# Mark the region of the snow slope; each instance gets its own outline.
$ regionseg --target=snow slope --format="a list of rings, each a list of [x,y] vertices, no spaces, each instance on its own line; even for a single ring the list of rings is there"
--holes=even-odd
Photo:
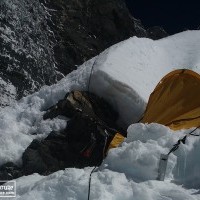
[[[200,31],[188,31],[156,41],[144,38],[138,38],[134,37],[111,47],[96,57],[88,61],[81,66],[58,83],[49,87],[43,87],[40,91],[22,99],[12,106],[1,109],[0,116],[0,165],[10,160],[20,164],[22,153],[34,138],[43,138],[53,130],[59,130],[66,126],[66,120],[62,118],[43,121],[42,116],[45,110],[62,98],[69,91],[75,89],[88,90],[89,75],[93,68],[89,89],[99,95],[107,99],[119,111],[120,115],[119,123],[124,126],[129,127],[128,132],[128,137],[121,147],[110,151],[108,156],[98,171],[94,173],[92,181],[93,181],[91,192],[92,199],[135,199],[141,200],[150,199],[155,200],[184,199],[193,200],[200,199],[198,190],[200,186],[199,176],[200,164],[197,154],[199,150],[200,142],[198,137],[188,139],[186,145],[182,145],[179,150],[170,156],[167,172],[167,182],[156,182],[158,161],[161,153],[167,153],[176,141],[182,137],[184,131],[174,133],[167,128],[156,124],[144,125],[140,124],[132,125],[131,124],[138,121],[144,111],[149,96],[152,91],[161,78],[167,73],[174,69],[183,68],[189,68],[200,73]],[[91,168],[84,169],[67,169],[64,171],[60,171],[46,177],[34,175],[17,179],[17,199],[86,199],[89,175]]]
[[[161,125],[155,124],[146,125],[142,124],[136,124],[130,126],[128,130],[128,137],[118,148],[110,150],[108,155],[98,170],[93,173],[91,183],[91,200],[160,200],[200,200],[200,176],[199,172],[200,168],[199,160],[200,142],[200,138],[192,137],[187,140],[186,145],[182,144],[175,154],[170,154],[165,182],[155,180],[157,176],[157,169],[159,158],[161,153],[167,153],[174,143],[188,131],[174,132],[167,128]],[[58,171],[46,177],[35,174],[17,179],[17,199],[24,200],[42,200],[46,199],[51,200],[61,200],[65,199],[70,200],[83,200],[87,199],[88,191],[88,186],[89,176],[92,168],[78,169],[69,168],[62,171]]]

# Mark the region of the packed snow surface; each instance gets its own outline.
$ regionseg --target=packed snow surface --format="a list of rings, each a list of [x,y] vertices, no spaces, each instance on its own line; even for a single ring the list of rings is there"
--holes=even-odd
[[[155,124],[146,125],[142,124],[134,124],[129,127],[127,139],[118,148],[110,150],[107,157],[99,168],[92,175],[90,200],[97,200],[165,200],[200,200],[200,173],[200,160],[199,156],[200,146],[200,137],[188,137],[184,146],[182,143],[177,151],[169,156],[166,177],[164,182],[156,180],[158,173],[158,164],[161,153],[168,153],[172,145],[176,143],[178,139],[183,137],[188,131],[183,131],[175,132],[161,125]],[[88,184],[90,173],[93,168],[78,169],[70,168],[63,171],[59,171],[47,176],[42,176],[35,174],[17,179],[17,199],[24,200],[42,200],[46,199],[51,200],[61,200],[65,199],[70,200],[86,200],[88,193]],[[200,134],[200,130],[196,132]]]
[[[66,119],[59,117],[52,120],[42,120],[42,116],[47,108],[51,106],[64,97],[66,93],[74,89],[89,90],[107,99],[120,114],[119,123],[125,127],[129,126],[127,139],[123,142],[119,148],[114,149],[109,152],[107,157],[101,166],[92,176],[91,199],[122,200],[132,199],[137,200],[195,200],[200,199],[200,194],[199,190],[200,186],[200,160],[199,156],[200,146],[200,141],[199,137],[188,137],[185,145],[181,144],[180,148],[174,153],[170,155],[167,168],[166,181],[162,182],[156,180],[158,173],[158,162],[162,153],[167,153],[174,144],[188,132],[188,130],[183,130],[178,132],[174,132],[163,126],[156,124],[145,125],[141,124],[132,124],[138,121],[145,109],[149,96],[161,78],[169,72],[175,69],[188,68],[200,73],[200,31],[188,31],[159,40],[155,41],[149,39],[134,37],[111,47],[96,57],[86,62],[75,71],[67,76],[58,83],[49,87],[43,87],[40,91],[22,99],[18,102],[9,107],[0,110],[0,165],[8,161],[13,161],[20,165],[22,153],[34,138],[44,138],[53,130],[63,129],[66,125]],[[67,169],[63,171],[59,171],[49,176],[41,176],[37,174],[17,179],[17,199],[61,199],[78,200],[87,199],[89,173],[90,174],[92,168],[86,168],[84,169]],[[91,70],[92,69],[91,79],[89,79]]]

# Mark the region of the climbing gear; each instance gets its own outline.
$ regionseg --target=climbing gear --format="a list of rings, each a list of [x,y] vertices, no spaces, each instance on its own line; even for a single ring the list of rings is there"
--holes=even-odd
[[[92,77],[93,70],[99,56],[100,55],[98,55],[93,63],[93,64],[91,68],[89,79],[88,84],[88,91],[89,93],[91,79]]]
[[[176,144],[173,145],[173,146],[168,153],[169,154],[161,154],[159,164],[158,171],[158,175],[157,180],[164,181],[167,165],[168,160],[169,156],[171,153],[176,151],[179,147],[181,143],[185,144],[186,140],[186,139],[189,135],[194,136],[200,136],[200,135],[196,135],[192,133],[195,132],[199,127],[200,129],[200,126],[199,126],[197,127],[187,134],[181,139],[178,140]]]
[[[90,199],[90,195],[91,181],[91,177],[93,173],[97,167],[96,165],[92,170],[89,177],[89,181],[88,186],[89,184],[88,191],[88,198],[87,199],[89,200]]]
[[[92,175],[96,168],[97,170],[98,168],[98,166],[95,166],[92,170],[89,177],[89,182],[88,186],[89,184],[88,189],[88,200],[90,199],[90,193],[91,185],[91,181]],[[102,154],[102,160],[105,158],[106,154],[106,146],[109,134],[108,136],[108,134],[106,130],[105,129],[106,138],[105,136],[104,146]]]
[[[185,144],[186,139],[187,135],[186,134],[183,138],[178,140],[176,144],[173,145],[173,146],[167,155],[169,156],[170,154],[178,149],[181,143]]]
[[[94,67],[97,61],[98,56],[97,58],[96,56],[96,58],[92,65],[89,77],[88,81],[87,90],[89,92],[91,80]],[[85,112],[86,105],[86,101],[84,101],[84,103],[82,107],[82,114],[84,110]],[[81,102],[82,100],[83,94],[81,97]]]

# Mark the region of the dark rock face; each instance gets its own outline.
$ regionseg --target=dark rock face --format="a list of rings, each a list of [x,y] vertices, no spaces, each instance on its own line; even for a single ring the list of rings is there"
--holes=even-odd
[[[52,13],[52,20],[56,26],[51,27],[56,35],[57,43],[54,49],[55,55],[59,70],[65,75],[75,68],[75,66],[80,64],[99,53],[110,46],[118,42],[135,35],[139,37],[146,37],[147,33],[142,26],[139,21],[131,17],[125,5],[124,1],[120,0],[73,0],[69,1],[61,0],[46,0],[46,6],[52,9],[56,9],[58,11]]]
[[[118,42],[126,39],[132,36],[159,38],[165,36],[157,30],[150,31],[146,31],[139,21],[131,17],[123,0],[48,0],[22,0],[18,1],[12,0],[2,0],[0,3],[0,42],[1,47],[0,52],[0,79],[1,107],[9,104],[14,100],[22,97],[37,90],[44,85],[51,85],[76,68],[76,66],[91,58],[110,46]],[[154,31],[157,33],[154,37]],[[8,83],[9,87],[6,86]]]
[[[0,42],[1,46],[0,53],[0,76],[4,81],[9,83],[15,87],[15,95],[12,97],[18,99],[36,90],[45,84],[49,84],[54,83],[57,79],[59,74],[56,70],[55,65],[56,61],[55,61],[53,48],[55,41],[54,35],[50,28],[47,9],[37,0],[33,0],[31,4],[28,0],[17,1],[11,0],[10,1],[4,0],[0,2],[0,13],[1,11],[0,20]]]
[[[7,163],[6,163],[0,167],[0,180],[11,180],[17,178],[21,176],[23,176],[23,174],[21,168],[14,164],[15,163],[9,162]]]
[[[152,27],[148,29],[147,28],[149,38],[153,39],[154,40],[160,39],[168,36],[168,34],[163,28],[158,26],[153,26],[155,27]]]

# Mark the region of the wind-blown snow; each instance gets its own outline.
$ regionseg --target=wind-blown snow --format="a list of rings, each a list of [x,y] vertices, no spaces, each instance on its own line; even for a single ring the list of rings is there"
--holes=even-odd
[[[88,89],[89,75],[93,67],[89,90],[107,99],[120,114],[119,124],[128,127],[128,136],[124,143],[118,148],[111,150],[99,170],[93,174],[92,180],[91,199],[122,199],[126,200],[130,199],[143,200],[167,200],[171,199],[176,200],[182,199],[195,200],[200,199],[200,195],[198,190],[200,187],[200,162],[199,157],[200,145],[200,141],[199,137],[188,137],[186,145],[182,145],[175,153],[170,155],[165,182],[156,181],[158,167],[158,163],[161,153],[168,153],[169,149],[176,143],[179,138],[182,138],[187,131],[174,132],[163,126],[155,124],[145,125],[140,124],[130,125],[138,121],[144,111],[150,94],[161,78],[167,73],[174,69],[183,68],[189,68],[200,73],[200,31],[188,31],[156,41],[148,39],[134,37],[113,46],[94,58],[85,63],[58,83],[49,87],[44,87],[38,92],[23,99],[10,107],[1,109],[0,116],[0,165],[8,161],[12,161],[20,164],[22,153],[34,138],[43,138],[53,130],[58,130],[66,127],[66,120],[59,118],[46,121],[42,120],[42,116],[47,108],[55,104],[58,100],[63,98],[67,92],[75,89],[84,90]],[[35,175],[19,178],[17,181],[17,199],[86,199],[87,195],[89,173],[93,169],[89,168],[83,169],[68,169],[57,172],[47,177],[43,176]]]

